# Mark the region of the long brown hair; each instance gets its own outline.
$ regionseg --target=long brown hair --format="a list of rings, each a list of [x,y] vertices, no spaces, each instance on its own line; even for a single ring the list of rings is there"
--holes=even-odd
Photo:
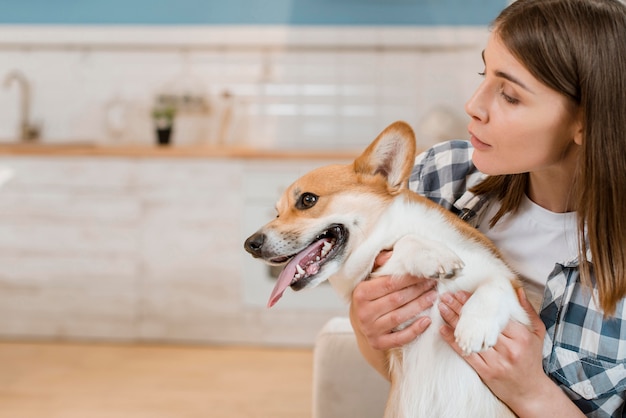
[[[509,50],[538,80],[571,100],[581,114],[583,127],[582,144],[572,194],[578,218],[580,272],[584,283],[597,286],[600,305],[606,314],[613,314],[617,304],[626,294],[626,7],[617,0],[518,0],[505,9],[493,22],[493,29]],[[492,225],[507,212],[515,212],[528,186],[528,173],[489,177],[472,190],[476,193],[493,195],[502,202],[501,208],[492,221]],[[591,252],[591,262],[586,256]]]

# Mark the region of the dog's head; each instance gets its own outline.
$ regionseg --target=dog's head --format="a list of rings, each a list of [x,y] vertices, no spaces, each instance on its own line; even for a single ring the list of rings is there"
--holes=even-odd
[[[247,239],[244,246],[250,254],[271,264],[286,264],[267,303],[271,307],[278,301],[287,287],[297,290],[315,286],[337,273],[345,261],[359,244],[365,240],[381,213],[396,195],[406,188],[415,157],[415,136],[409,125],[403,122],[396,122],[385,129],[353,163],[348,165],[335,165],[319,168],[305,175],[290,185],[276,204],[277,217]]]

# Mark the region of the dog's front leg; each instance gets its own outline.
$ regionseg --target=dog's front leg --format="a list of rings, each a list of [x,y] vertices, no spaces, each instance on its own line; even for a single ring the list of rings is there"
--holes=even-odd
[[[413,235],[405,235],[396,241],[393,247],[393,253],[390,259],[377,271],[377,275],[396,275],[409,274],[420,277],[437,278],[449,278],[454,276],[464,265],[463,261],[448,247],[440,242],[426,239]]]
[[[528,317],[520,304],[511,282],[507,278],[502,277],[481,283],[463,307],[455,331],[456,342],[466,355],[487,349],[496,344],[499,335],[505,327],[510,319],[514,319],[529,326]]]

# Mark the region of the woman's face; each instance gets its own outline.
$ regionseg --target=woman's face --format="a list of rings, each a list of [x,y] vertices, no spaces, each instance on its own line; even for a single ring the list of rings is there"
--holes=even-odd
[[[494,31],[491,35],[483,54],[483,59],[485,64],[483,81],[465,106],[466,111],[471,118],[469,130],[474,148],[473,161],[477,168],[484,173],[494,175],[541,172],[570,166],[580,140],[580,127],[577,121],[575,108],[565,97],[541,83],[510,53]]]

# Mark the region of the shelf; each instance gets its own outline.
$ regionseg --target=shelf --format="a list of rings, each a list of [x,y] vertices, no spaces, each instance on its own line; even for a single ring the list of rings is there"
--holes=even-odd
[[[69,156],[108,157],[153,158],[220,158],[253,159],[353,159],[358,155],[359,151],[339,150],[295,150],[257,149],[245,147],[183,146],[129,145],[102,145],[83,143],[69,143],[55,144],[35,143],[31,144],[21,143],[19,144],[0,144],[0,156]]]

